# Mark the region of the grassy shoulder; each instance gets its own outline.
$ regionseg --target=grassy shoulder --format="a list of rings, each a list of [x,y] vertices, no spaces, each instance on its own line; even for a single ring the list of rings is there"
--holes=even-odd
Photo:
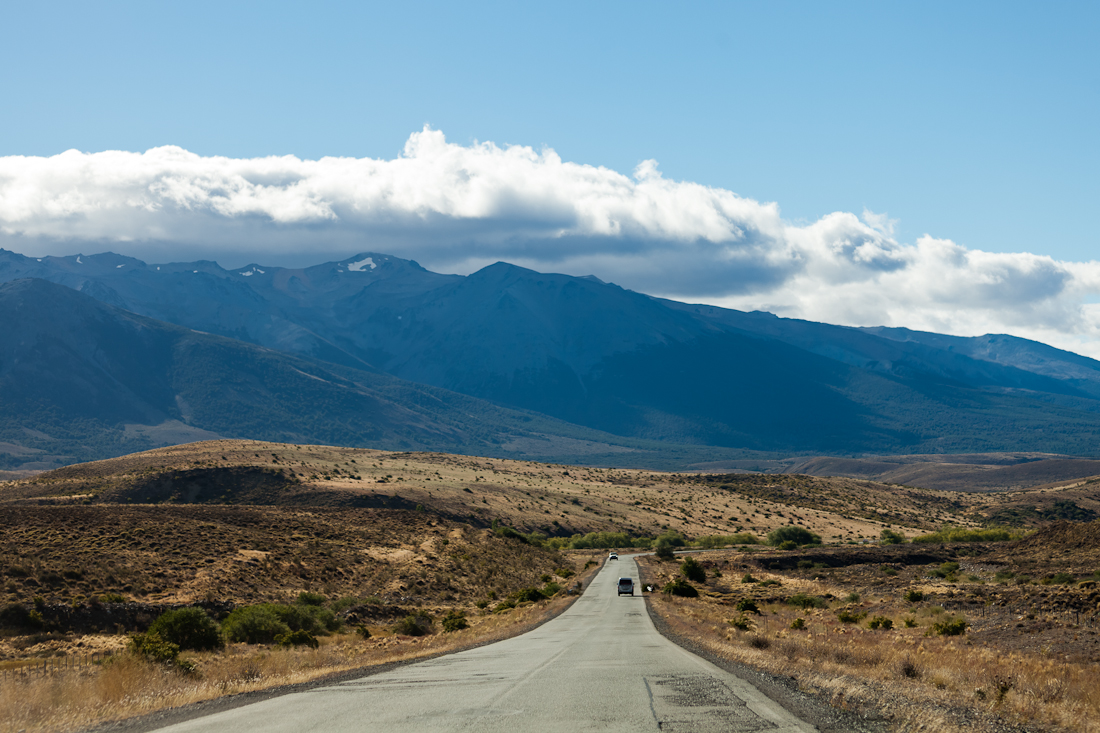
[[[297,603],[244,606],[225,617],[220,625],[206,613],[187,609],[166,613],[143,633],[115,636],[113,654],[93,665],[56,666],[44,673],[10,660],[0,674],[0,731],[73,731],[237,694],[270,691],[350,673],[368,674],[377,667],[450,653],[519,635],[558,615],[572,604],[600,567],[600,560],[581,555],[568,559],[570,590],[544,585],[540,595],[523,588],[495,604],[469,609],[418,609],[383,622],[385,609],[369,603],[332,611],[333,606],[317,594],[306,594]],[[192,639],[191,649],[181,649],[180,639]],[[252,643],[239,641],[253,633]],[[314,626],[302,620],[312,615]]]
[[[1094,675],[1100,651],[1093,576],[1068,584],[1016,583],[1004,560],[975,556],[914,564],[852,557],[853,564],[824,568],[787,563],[785,571],[770,557],[720,551],[701,556],[685,570],[685,557],[663,562],[653,556],[639,559],[643,583],[655,586],[647,601],[670,633],[721,658],[796,680],[799,688],[841,707],[888,718],[890,729],[931,731],[998,730],[1100,731],[1100,680]]]

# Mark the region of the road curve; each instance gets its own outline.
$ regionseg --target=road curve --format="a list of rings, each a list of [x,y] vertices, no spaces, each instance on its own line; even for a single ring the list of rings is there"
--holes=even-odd
[[[656,631],[640,596],[616,596],[616,583],[619,576],[639,577],[634,559],[625,557],[607,563],[581,598],[560,616],[522,636],[354,680],[274,698],[163,728],[171,733],[256,731],[298,733],[309,731],[340,733],[355,731],[479,731],[517,733],[524,731],[677,731],[770,731],[776,733],[813,731],[817,728],[798,719],[743,680],[668,641]]]

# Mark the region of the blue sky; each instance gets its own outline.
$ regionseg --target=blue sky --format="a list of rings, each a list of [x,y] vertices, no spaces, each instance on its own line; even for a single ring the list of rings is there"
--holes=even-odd
[[[798,239],[836,212],[849,212],[879,234],[842,234],[859,263],[1019,253],[1073,264],[1096,261],[1098,240],[1091,218],[1100,197],[1098,122],[1100,115],[1100,5],[1093,3],[544,3],[57,3],[5,3],[0,34],[0,168],[21,169],[13,156],[49,158],[72,148],[86,153],[177,146],[205,160],[291,155],[306,162],[328,156],[393,161],[426,125],[444,135],[453,155],[470,154],[478,142],[553,151],[564,162],[634,177],[638,164],[655,159],[665,181],[699,184],[763,204],[774,202],[789,234],[767,233],[769,257],[786,247],[793,263],[807,260]],[[599,252],[581,259],[483,245],[484,232],[451,236],[450,254],[431,249],[441,230],[380,228],[335,226],[327,244],[292,245],[304,230],[264,229],[263,236],[282,242],[267,259],[306,260],[363,249],[356,234],[440,269],[466,270],[496,257],[563,272],[585,267],[602,277],[653,292],[839,322],[882,322],[958,332],[980,327],[1030,335],[1066,345],[1094,340],[1098,332],[1086,305],[1097,302],[1094,268],[1051,275],[1038,260],[998,260],[994,285],[1005,266],[1034,276],[1008,290],[1034,295],[1046,282],[1059,291],[1011,317],[951,318],[948,313],[980,306],[987,315],[1006,307],[999,299],[970,307],[966,292],[939,296],[939,309],[906,302],[889,311],[831,300],[795,302],[806,282],[786,278],[787,290],[770,287],[779,274],[725,288],[689,271],[661,286],[640,262]],[[257,247],[232,247],[240,221],[220,234],[173,220],[142,233],[65,224],[52,227],[0,211],[6,247],[31,254],[128,248],[124,243],[157,238],[161,248],[132,247],[132,254],[178,260],[216,240],[229,267],[252,260]],[[531,197],[517,210],[492,208],[493,231],[540,206]],[[608,231],[568,228],[574,254]],[[702,250],[688,248],[667,256],[700,259],[699,271],[713,273]],[[670,224],[656,234],[642,225],[637,239],[686,236]],[[886,297],[897,285],[879,281],[866,300]],[[957,247],[920,246],[924,234]],[[893,251],[884,257],[866,255],[866,246]],[[964,269],[956,279],[961,289],[975,273]],[[847,247],[825,238],[822,252]],[[530,228],[518,227],[511,239],[530,237]],[[338,206],[329,221],[350,221]],[[443,218],[466,215],[434,208]]]

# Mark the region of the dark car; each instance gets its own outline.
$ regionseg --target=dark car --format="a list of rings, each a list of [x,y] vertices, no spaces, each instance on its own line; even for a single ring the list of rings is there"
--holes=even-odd
[[[634,583],[632,578],[626,577],[620,577],[617,586],[618,595],[628,594],[632,596],[634,591]]]

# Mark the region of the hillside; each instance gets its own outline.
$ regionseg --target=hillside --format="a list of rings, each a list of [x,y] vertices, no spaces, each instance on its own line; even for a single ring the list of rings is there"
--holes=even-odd
[[[831,542],[877,540],[883,527],[897,527],[909,536],[947,524],[980,522],[981,513],[1028,494],[967,494],[902,487],[866,480],[787,475],[682,474],[633,469],[607,469],[438,453],[394,452],[326,446],[221,440],[164,448],[107,460],[64,467],[28,479],[0,484],[0,502],[11,505],[188,503],[280,506],[418,509],[444,519],[488,527],[496,521],[523,531],[562,537],[599,531],[617,531],[652,537],[670,528],[691,537],[749,532],[761,537],[777,527],[799,523]]]
[[[347,260],[298,269],[253,265],[228,271],[210,262],[153,265],[112,254],[36,259],[0,250],[0,280],[41,277],[140,314],[360,371],[373,370],[628,439],[664,442],[680,453],[666,468],[708,461],[814,454],[841,455],[1036,451],[1075,456],[1091,455],[1100,421],[1100,362],[1022,339],[1000,336],[965,339],[893,329],[856,329],[657,299],[588,277],[545,274],[499,262],[465,277],[432,273],[413,262],[369,251]],[[657,466],[643,455],[617,456],[606,450],[590,463]],[[359,445],[351,431],[346,438],[326,437],[322,441]],[[428,447],[456,450],[444,441]]]
[[[245,437],[283,441],[333,443],[393,449],[441,449],[463,453],[491,453],[559,459],[585,454],[597,460],[609,454],[636,453],[640,463],[674,459],[682,448],[625,440],[532,413],[523,413],[438,388],[408,382],[365,366],[357,369],[291,355],[139,316],[44,280],[21,280],[0,284],[0,318],[8,325],[0,336],[0,469],[39,470],[158,446],[217,437]]]

